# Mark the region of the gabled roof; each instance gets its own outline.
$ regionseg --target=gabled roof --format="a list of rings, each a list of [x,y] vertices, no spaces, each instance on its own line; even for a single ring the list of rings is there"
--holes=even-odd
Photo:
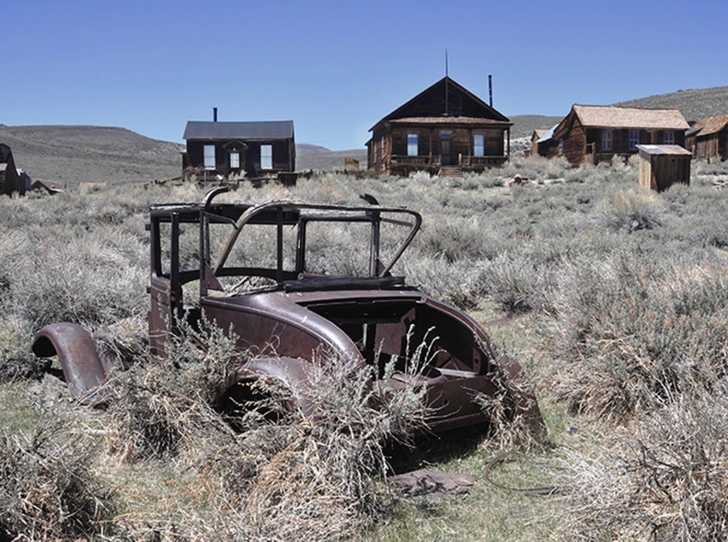
[[[294,137],[293,121],[261,121],[239,122],[190,121],[188,122],[183,136],[184,140],[227,140],[231,139],[254,140],[289,139]]]
[[[446,76],[419,94],[378,121],[369,131],[373,131],[379,124],[397,119],[410,118],[437,118],[468,117],[476,119],[482,119],[511,125],[510,120],[479,98],[450,78]]]
[[[728,124],[728,114],[724,114],[699,120],[690,128],[686,135],[700,137],[714,134],[723,130]]]
[[[627,108],[612,106],[592,106],[575,104],[568,115],[556,126],[555,133],[559,132],[577,118],[584,127],[594,128],[619,129],[676,130],[687,130],[689,125],[678,109],[649,109]]]
[[[612,128],[656,129],[677,130],[690,128],[688,123],[678,109],[649,109],[627,108],[611,106],[596,106],[574,105],[573,109],[583,125],[589,127]]]

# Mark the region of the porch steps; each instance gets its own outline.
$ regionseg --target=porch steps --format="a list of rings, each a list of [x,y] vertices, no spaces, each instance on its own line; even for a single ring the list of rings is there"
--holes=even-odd
[[[457,165],[444,165],[440,167],[439,176],[442,177],[448,177],[463,178],[463,172],[461,166]]]

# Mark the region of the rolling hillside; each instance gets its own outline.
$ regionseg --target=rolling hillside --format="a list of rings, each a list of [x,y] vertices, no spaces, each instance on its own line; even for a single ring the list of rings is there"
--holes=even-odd
[[[674,93],[658,95],[618,103],[613,105],[625,107],[650,108],[678,108],[688,122],[695,121],[708,117],[728,113],[728,86],[698,89],[681,90]]]
[[[54,181],[71,188],[82,182],[144,182],[172,177],[180,174],[181,166],[180,145],[148,138],[124,128],[84,126],[0,126],[0,142],[10,145],[17,167],[25,169],[33,180],[40,179]]]

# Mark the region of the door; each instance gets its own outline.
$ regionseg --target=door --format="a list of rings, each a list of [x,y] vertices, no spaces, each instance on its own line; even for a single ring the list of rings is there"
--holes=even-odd
[[[441,134],[441,165],[451,165],[451,160],[450,153],[451,155],[450,144],[450,134]]]

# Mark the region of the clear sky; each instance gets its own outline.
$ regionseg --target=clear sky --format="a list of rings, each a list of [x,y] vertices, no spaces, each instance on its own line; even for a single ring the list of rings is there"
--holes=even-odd
[[[8,125],[73,124],[123,127],[156,139],[181,142],[187,120],[212,120],[212,108],[217,106],[219,121],[294,120],[297,143],[311,143],[338,151],[364,147],[369,129],[381,118],[444,76],[447,49],[450,77],[487,102],[489,73],[493,75],[494,107],[507,116],[523,114],[565,115],[573,103],[606,104],[684,89],[728,86],[727,47],[728,0],[500,0],[358,0],[124,0],[5,0],[0,7],[0,74],[0,123]]]

